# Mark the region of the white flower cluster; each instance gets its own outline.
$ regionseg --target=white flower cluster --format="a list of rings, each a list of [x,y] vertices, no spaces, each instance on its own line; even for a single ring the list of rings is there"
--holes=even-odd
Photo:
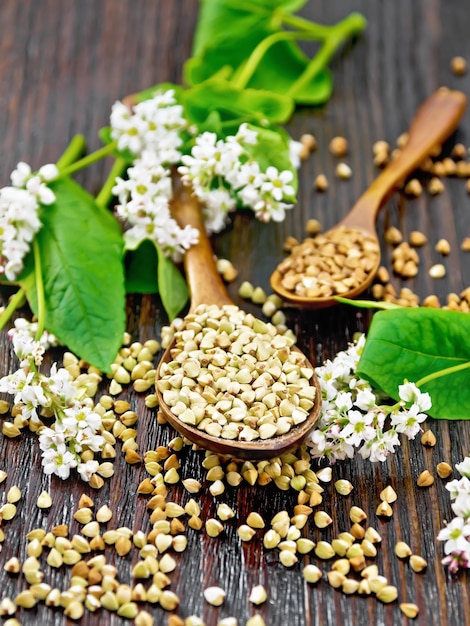
[[[218,139],[215,133],[205,132],[196,137],[190,154],[182,154],[183,143],[182,134],[195,135],[198,131],[190,127],[183,114],[183,108],[176,103],[174,91],[170,89],[135,105],[132,111],[123,103],[117,102],[113,105],[110,119],[112,136],[120,150],[128,150],[137,158],[127,172],[127,179],[117,178],[113,193],[118,197],[117,216],[130,226],[124,235],[129,248],[134,248],[145,238],[156,242],[166,254],[178,260],[187,248],[197,242],[196,232],[192,228],[180,229],[169,213],[169,201],[173,194],[169,167],[175,166],[184,183],[191,187],[202,204],[206,229],[210,233],[219,232],[226,226],[228,214],[240,206],[252,209],[261,221],[282,221],[294,198],[293,173],[289,170],[280,171],[271,165],[264,173],[258,163],[250,154],[246,147],[257,143],[257,134],[242,123],[236,135]],[[290,157],[294,167],[300,166],[299,152],[300,143],[292,140],[289,145]]]
[[[41,226],[38,214],[40,205],[51,205],[55,200],[55,195],[46,183],[56,177],[58,173],[57,167],[53,164],[48,164],[40,168],[37,173],[32,173],[30,166],[21,161],[11,175],[12,186],[6,186],[0,190],[0,275],[4,274],[8,280],[15,280],[22,270],[24,263],[24,258],[29,251],[31,242]]]
[[[50,348],[59,345],[59,342],[55,336],[47,331],[43,332],[39,340],[35,340],[38,330],[38,324],[35,322],[31,322],[24,318],[17,318],[14,322],[14,327],[7,332],[12,341],[14,350],[20,361],[20,366],[28,367],[30,357],[33,356],[35,365],[40,366],[42,362],[44,352]]]
[[[292,184],[294,176],[291,170],[278,171],[274,166],[269,166],[264,173],[258,163],[250,154],[246,147],[257,143],[257,133],[249,129],[246,124],[241,124],[236,135],[218,139],[215,133],[205,132],[198,136],[190,154],[181,156],[182,165],[177,168],[184,183],[192,186],[194,192],[203,205],[206,228],[209,232],[219,232],[225,227],[228,214],[239,206],[251,208],[259,220],[265,222],[272,220],[280,222],[285,219],[285,210],[291,208],[295,192]]]
[[[189,247],[198,241],[198,232],[190,227],[180,228],[170,214],[169,203],[173,195],[173,186],[169,167],[179,162],[182,155],[180,151],[183,142],[180,133],[189,128],[181,106],[176,103],[173,90],[168,90],[136,105],[132,111],[121,102],[116,102],[113,106],[111,114],[111,137],[115,139],[120,150],[129,149],[136,157],[132,166],[128,168],[126,179],[117,176],[112,192],[118,199],[116,215],[127,226],[124,235],[127,249],[134,249],[145,239],[151,240],[159,246],[164,254],[178,261]]]
[[[145,150],[142,154],[127,171],[128,179],[117,178],[113,191],[117,198],[116,215],[129,226],[124,235],[127,247],[131,249],[136,248],[143,239],[151,239],[161,248],[165,255],[172,257],[175,261],[179,261],[185,250],[198,241],[198,231],[190,226],[181,229],[170,213],[169,204],[173,194],[173,189],[170,171],[162,165],[156,153],[150,150]]]
[[[37,363],[41,361],[45,348],[50,342],[50,336],[38,342],[32,341],[26,326],[13,333],[14,348],[21,361],[21,367],[16,372],[0,379],[0,390],[13,396],[16,407],[21,409],[15,417],[14,425],[21,429],[29,425],[39,436],[43,469],[46,474],[55,474],[63,479],[69,478],[71,468],[76,468],[82,479],[88,482],[100,465],[94,458],[83,460],[82,456],[85,451],[99,452],[105,446],[105,438],[101,435],[102,427],[102,417],[93,410],[93,404],[86,394],[86,390],[76,385],[67,369],[52,365],[49,377],[40,373],[37,368]],[[50,426],[45,426],[41,418],[45,416],[52,421]]]
[[[356,449],[362,457],[374,462],[383,461],[400,444],[399,435],[403,434],[412,440],[421,430],[420,424],[426,419],[425,413],[431,406],[430,394],[422,393],[412,382],[399,386],[400,401],[393,405],[378,404],[380,399],[369,383],[356,375],[357,365],[366,340],[363,334],[359,340],[345,351],[339,352],[335,358],[315,369],[322,389],[322,409],[317,427],[309,436],[306,442],[314,458],[326,458],[331,462],[353,456]]]
[[[176,103],[174,91],[170,89],[164,92],[158,92],[151,98],[136,104],[131,111],[126,105],[119,101],[113,104],[110,118],[111,130],[111,137],[117,141],[118,150],[129,150],[134,156],[141,156],[146,149],[155,153],[158,161],[162,164],[173,164],[178,162],[181,156],[180,149],[183,143],[180,133],[188,128],[188,124],[183,115],[183,107]]]
[[[470,568],[470,456],[467,456],[460,464],[456,464],[455,467],[460,474],[462,478],[453,480],[446,485],[446,489],[450,492],[450,496],[452,501],[452,510],[456,516],[438,533],[437,540],[445,542],[444,547],[444,551],[447,556],[441,561],[453,573],[457,572],[460,568]]]

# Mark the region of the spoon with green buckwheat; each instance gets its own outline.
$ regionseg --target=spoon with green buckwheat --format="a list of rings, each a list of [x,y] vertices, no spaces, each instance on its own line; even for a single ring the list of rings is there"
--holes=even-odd
[[[317,421],[321,408],[321,390],[313,368],[304,354],[294,346],[293,334],[280,332],[272,325],[244,312],[233,303],[217,270],[211,245],[205,231],[201,208],[193,195],[177,179],[171,213],[181,227],[188,225],[199,230],[199,241],[185,252],[184,266],[191,297],[190,309],[165,352],[157,368],[156,389],[160,410],[168,422],[180,433],[200,447],[237,458],[255,460],[271,458],[298,447]]]
[[[315,237],[306,239],[294,247],[290,255],[281,261],[271,276],[271,287],[285,302],[294,306],[309,308],[320,308],[336,305],[335,297],[355,298],[368,288],[376,275],[380,262],[380,248],[375,223],[378,211],[391,191],[415,169],[455,130],[465,110],[467,99],[462,92],[441,88],[429,97],[418,110],[409,129],[407,142],[396,157],[392,159],[343,219],[336,226]]]

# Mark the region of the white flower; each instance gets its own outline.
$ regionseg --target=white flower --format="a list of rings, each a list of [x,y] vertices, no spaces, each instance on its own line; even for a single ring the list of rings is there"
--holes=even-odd
[[[64,415],[68,418],[73,419],[77,424],[77,429],[83,429],[88,427],[95,431],[99,430],[102,426],[102,419],[100,415],[96,413],[88,406],[80,406],[64,409]]]
[[[246,123],[242,123],[239,127],[236,134],[234,140],[241,144],[250,145],[255,145],[257,142],[257,134],[256,130],[250,129]]]
[[[230,172],[228,172],[226,177],[228,181],[237,192],[238,190],[240,197],[242,192],[247,194],[246,187],[253,191],[247,193],[257,193],[256,197],[261,198],[260,189],[264,179],[263,173],[261,172],[259,164],[257,161],[249,161],[244,163],[240,163],[238,167]]]
[[[18,162],[15,170],[13,170],[10,176],[11,182],[14,187],[20,188],[24,188],[26,182],[32,174],[31,167],[26,163],[22,161]]]
[[[470,524],[466,523],[462,517],[455,517],[452,521],[447,524],[447,526],[440,531],[437,537],[438,541],[445,541],[444,552],[448,554],[461,551],[468,552],[470,551],[470,544],[468,540],[470,536]]]
[[[461,463],[457,464],[454,465],[456,469],[461,475],[470,479],[470,456],[467,456]]]
[[[51,205],[55,200],[55,195],[51,189],[44,183],[45,179],[39,174],[29,176],[25,181],[23,187],[30,194],[34,197],[36,197],[39,203],[45,205]],[[58,171],[56,166],[50,166],[46,166],[46,174],[50,167],[55,167],[56,174]]]
[[[341,431],[341,437],[348,443],[353,446],[359,446],[363,440],[372,440],[376,434],[376,430],[372,425],[373,415],[369,413],[364,414],[359,411],[352,410],[347,413],[347,418],[349,422]]]
[[[55,194],[45,183],[46,177],[53,172],[57,173],[57,167],[50,164],[42,167],[38,174],[33,174],[29,165],[21,161],[11,175],[12,185],[0,189],[0,274],[4,273],[8,280],[15,280],[23,269],[24,259],[30,248],[30,243],[42,225],[38,215],[40,205],[49,205],[56,201]]]
[[[81,452],[85,448],[97,452],[101,451],[105,442],[104,437],[95,433],[92,429],[88,428],[78,429],[75,439],[75,443],[74,447],[77,452]]]
[[[370,388],[364,388],[366,389],[361,389],[357,392],[357,396],[355,400],[355,406],[364,411],[367,411],[373,408],[376,404],[376,398],[374,394]]]
[[[44,182],[49,182],[56,178],[59,174],[59,170],[56,164],[49,163],[41,166],[37,173]]]
[[[327,437],[325,432],[319,429],[315,429],[311,435],[309,441],[309,445],[316,449],[316,451],[322,453],[325,449],[327,445]]]
[[[460,480],[455,479],[451,481],[446,484],[446,490],[450,491],[450,495],[451,501],[455,499],[462,493],[470,493],[470,480],[465,475]]]
[[[81,477],[84,481],[88,482],[91,478],[96,472],[100,464],[95,460],[90,460],[84,463],[79,463],[77,466],[77,470]]]
[[[237,189],[237,196],[240,200],[242,205],[246,207],[253,208],[260,206],[264,206],[263,201],[262,195],[259,186],[249,183]]]
[[[301,154],[303,150],[303,146],[301,142],[290,139],[289,144],[289,155],[292,165],[295,169],[299,169],[301,164]]]
[[[21,363],[27,362],[29,358],[33,358],[34,362],[39,366],[42,362],[43,356],[46,350],[53,346],[59,345],[55,336],[45,330],[39,340],[36,340],[38,325],[36,322],[30,322],[24,318],[17,318],[14,323],[14,327],[8,331],[8,335],[12,341],[14,350]]]
[[[452,503],[452,509],[455,515],[454,519],[444,528],[439,532],[437,539],[445,542],[444,551],[447,556],[442,559],[442,563],[453,573],[457,572],[461,568],[470,568],[470,476],[467,475],[469,469],[469,461],[470,457],[467,456],[462,463],[455,465],[462,477],[460,480],[455,479],[446,484],[446,488],[449,492]]]
[[[258,210],[255,206],[255,215],[261,220],[259,221],[268,222],[272,220],[276,222],[280,222],[284,221],[287,209],[291,209],[293,205],[282,202],[270,201],[268,200]]]
[[[41,385],[31,385],[25,384],[15,396],[15,403],[23,405],[22,410],[22,417],[27,420],[31,420],[33,422],[39,422],[38,410],[39,408],[48,406],[48,400]]]
[[[423,393],[418,389],[414,383],[408,382],[404,384],[399,386],[399,397],[404,401],[408,403],[413,403],[418,405],[419,411],[425,412],[431,408],[431,399],[429,393]]]
[[[426,419],[426,415],[418,412],[419,409],[418,404],[413,404],[409,410],[394,411],[391,415],[391,422],[398,432],[405,434],[409,439],[413,439],[416,435],[416,434],[422,430],[420,424]]]
[[[286,170],[279,172],[278,169],[273,166],[269,166],[266,171],[265,175],[266,177],[264,182],[262,185],[262,190],[271,194],[273,198],[279,202],[285,197],[290,197],[294,196],[294,189],[291,184],[293,180],[293,174],[290,170]]]
[[[345,412],[352,408],[353,403],[352,399],[352,395],[349,391],[347,392],[339,392],[335,398],[334,403],[340,412]]]
[[[43,461],[42,459],[43,470],[45,474],[55,474],[61,478],[66,479],[69,477],[71,469],[77,467],[77,462],[73,454],[65,448],[65,444],[62,444],[56,448],[49,448],[43,452]]]
[[[82,392],[77,388],[69,371],[64,368],[58,368],[54,363],[51,368],[48,380],[48,387],[51,394],[60,402],[60,406],[68,406],[73,404],[78,401],[81,401]]]
[[[210,191],[204,194],[204,199],[203,212],[206,229],[208,233],[215,233],[219,232],[225,228],[228,214],[234,210],[236,206],[236,201],[229,191],[223,188],[219,188]]]
[[[390,453],[394,452],[394,448],[400,444],[397,433],[392,430],[389,430],[384,432],[381,439],[374,439],[366,443],[359,451],[359,452],[363,458],[369,458],[371,462],[381,461],[381,462],[385,461]]]
[[[455,515],[460,517],[470,522],[470,491],[466,492],[462,492],[457,496],[452,504],[452,509]]]

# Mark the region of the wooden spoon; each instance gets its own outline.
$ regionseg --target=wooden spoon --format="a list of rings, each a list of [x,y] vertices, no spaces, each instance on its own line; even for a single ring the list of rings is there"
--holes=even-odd
[[[334,227],[325,233],[325,237],[337,228],[357,229],[367,236],[373,237],[378,241],[375,223],[378,211],[388,194],[431,154],[456,128],[465,110],[467,99],[462,92],[441,88],[427,99],[418,110],[408,131],[408,141],[397,157],[393,159],[360,198],[346,216]],[[282,286],[282,274],[277,268],[270,277],[271,288],[288,303],[307,308],[320,308],[330,306],[337,303],[333,296],[311,298],[298,295]],[[342,293],[341,297],[354,298],[366,290],[373,280],[380,263],[380,253],[376,263],[363,282],[346,293]]]
[[[205,231],[202,215],[198,202],[190,192],[180,184],[176,190],[171,208],[172,214],[180,226],[190,225],[199,230],[199,242],[191,247],[185,254],[184,265],[191,296],[190,312],[202,304],[214,304],[220,307],[233,304],[227,292],[224,284],[217,270],[211,245]],[[311,383],[316,387],[315,403],[306,420],[283,435],[276,436],[269,439],[246,442],[212,436],[197,428],[184,423],[170,410],[157,386],[156,391],[160,408],[168,422],[179,432],[200,447],[219,453],[239,458],[255,460],[270,458],[298,447],[314,425],[319,416],[321,407],[321,389],[315,374]],[[160,368],[162,363],[171,361],[171,350],[174,345],[174,341],[166,350],[157,369],[156,380],[161,378]],[[311,367],[306,358],[306,366]]]

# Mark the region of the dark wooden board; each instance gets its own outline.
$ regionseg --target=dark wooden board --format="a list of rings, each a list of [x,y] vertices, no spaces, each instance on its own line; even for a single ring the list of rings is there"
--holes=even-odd
[[[269,289],[269,274],[283,255],[282,244],[287,235],[302,237],[305,220],[315,216],[326,228],[337,221],[378,173],[372,162],[371,145],[381,138],[392,143],[406,128],[422,100],[442,84],[470,93],[470,73],[458,78],[448,69],[452,56],[463,55],[470,63],[470,15],[466,2],[427,0],[385,2],[381,0],[321,0],[306,4],[303,15],[329,24],[358,9],[370,22],[364,36],[343,50],[333,62],[335,90],[329,104],[317,110],[300,109],[288,126],[293,137],[312,132],[318,140],[318,149],[301,168],[299,203],[282,224],[262,225],[239,214],[229,229],[214,240],[216,254],[230,259],[239,271],[239,280],[229,287],[231,295],[241,305],[259,313],[259,308],[240,301],[236,290],[243,279]],[[59,0],[2,0],[0,7],[0,139],[2,146],[0,182],[4,186],[19,159],[35,167],[56,160],[74,133],[85,133],[90,151],[100,146],[96,132],[107,123],[112,103],[128,94],[164,81],[180,82],[183,62],[189,56],[198,6],[197,0],[86,0],[63,2]],[[416,487],[416,478],[425,467],[433,471],[438,461],[459,462],[470,452],[469,423],[428,421],[438,440],[435,448],[426,449],[417,441],[404,444],[388,462],[376,466],[357,458],[333,466],[333,478],[347,477],[356,488],[347,498],[336,496],[332,483],[326,487],[323,507],[333,518],[331,529],[321,532],[310,524],[304,532],[316,540],[349,528],[348,511],[351,504],[361,505],[383,537],[376,561],[399,591],[400,601],[417,602],[421,612],[415,623],[428,626],[470,624],[468,575],[450,576],[442,567],[443,546],[435,541],[439,529],[452,515],[446,484],[439,479],[429,490]],[[254,611],[247,599],[251,587],[262,582],[268,590],[268,602],[258,609],[270,626],[389,625],[407,623],[395,602],[388,607],[371,598],[347,597],[329,586],[325,580],[313,587],[303,583],[301,562],[289,570],[279,564],[275,553],[262,551],[260,539],[244,545],[237,539],[236,526],[253,509],[268,518],[283,507],[292,510],[296,494],[269,488],[232,488],[214,500],[204,484],[201,500],[204,516],[213,516],[217,502],[224,501],[236,508],[237,518],[220,538],[210,539],[204,533],[188,532],[188,549],[180,557],[170,586],[181,597],[179,616],[199,615],[211,626],[222,616],[235,615],[242,625]],[[97,507],[106,502],[116,514],[109,526],[151,529],[145,498],[136,494],[137,484],[147,476],[143,466],[128,466],[118,452],[115,476],[97,493],[76,479],[64,482],[43,476],[38,443],[33,435],[16,440],[0,439],[0,467],[9,473],[1,489],[2,498],[11,485],[17,484],[24,493],[15,520],[4,524],[5,538],[0,556],[0,566],[13,555],[25,558],[25,534],[34,527],[70,523],[72,533],[80,530],[72,516],[82,492],[91,494]],[[425,231],[431,243],[444,236],[451,242],[452,252],[445,262],[449,271],[444,279],[432,282],[424,268],[416,279],[395,285],[408,285],[422,297],[435,292],[441,299],[470,285],[470,263],[458,247],[463,236],[470,236],[470,201],[462,179],[446,179],[444,194],[411,199],[395,193],[379,217],[379,229],[393,223],[406,234],[415,229]],[[299,335],[299,344],[317,364],[346,347],[356,331],[366,330],[370,314],[338,305],[334,310],[311,312],[288,311],[289,323]],[[129,299],[129,329],[137,341],[159,336],[160,326],[166,322],[157,298]],[[170,428],[157,425],[154,412],[146,409],[143,396],[128,390],[123,395],[139,413],[138,440],[141,452],[168,442],[174,435]],[[328,142],[337,134],[349,138],[352,178],[347,181],[334,179],[335,158],[328,153]],[[405,540],[430,563],[425,573],[415,574],[392,554],[396,540]],[[18,614],[22,624],[65,624],[62,612],[41,606]],[[374,518],[380,490],[390,483],[399,495],[389,522]],[[76,177],[91,193],[97,193],[110,165],[106,160]],[[185,452],[181,475],[205,481],[200,453]],[[202,589],[217,583],[228,593],[222,609],[211,608],[202,598]],[[1,376],[17,367],[5,332],[0,334]],[[80,623],[89,625],[129,623],[113,614],[87,612]],[[14,596],[24,583],[0,571],[2,595]],[[36,507],[37,495],[44,489],[52,491],[53,509],[42,514]],[[329,191],[321,195],[312,189],[312,180],[323,171],[330,181]],[[122,582],[128,581],[130,565],[137,558],[135,554],[116,561]],[[470,111],[466,113],[455,138],[469,146]],[[63,569],[48,572],[49,583],[64,588],[67,572]],[[181,486],[171,490],[171,499],[186,502],[189,496]],[[431,244],[423,254],[423,268],[437,261]],[[168,613],[154,606],[155,624],[167,624]]]

